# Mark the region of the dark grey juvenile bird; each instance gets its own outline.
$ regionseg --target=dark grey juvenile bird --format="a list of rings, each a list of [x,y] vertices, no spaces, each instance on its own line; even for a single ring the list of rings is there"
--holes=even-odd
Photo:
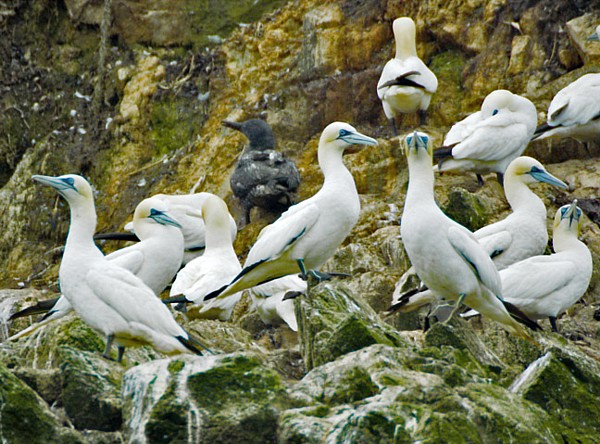
[[[283,154],[275,150],[275,139],[271,128],[265,121],[258,119],[251,119],[240,123],[228,121],[222,121],[224,126],[240,131],[248,138],[249,144],[245,148],[230,179],[230,185],[234,194],[241,202],[245,215],[245,223],[250,223],[250,212],[253,207],[258,207],[273,212],[280,212],[288,208],[293,202],[292,195],[300,185],[300,176],[296,165]]]

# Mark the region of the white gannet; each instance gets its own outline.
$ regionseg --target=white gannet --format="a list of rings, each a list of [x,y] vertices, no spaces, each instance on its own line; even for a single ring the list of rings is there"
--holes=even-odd
[[[593,268],[591,255],[586,245],[578,239],[580,229],[582,221],[582,212],[577,206],[577,200],[573,200],[572,204],[563,206],[558,210],[555,216],[553,234],[553,242],[554,254],[534,256],[514,264],[500,272],[505,300],[517,306],[520,310],[533,319],[549,317],[553,331],[557,331],[556,318],[580,299],[587,289],[591,278]]]
[[[356,145],[377,145],[377,141],[356,131],[351,125],[341,122],[335,122],[328,125],[323,131],[319,140],[318,153],[318,163],[324,175],[324,182],[321,189],[312,197],[292,206],[273,223],[263,228],[249,252],[243,269],[227,287],[215,292],[206,298],[223,297],[286,275],[300,272],[304,275],[310,274],[320,277],[316,269],[332,256],[357,222],[360,211],[360,202],[353,177],[343,163],[343,153],[348,152],[357,152],[360,148]]]
[[[168,309],[142,280],[129,271],[107,260],[94,243],[93,236],[96,225],[96,214],[92,189],[88,182],[80,176],[70,174],[57,177],[34,175],[33,179],[43,184],[53,187],[69,204],[71,213],[71,223],[59,271],[59,277],[62,292],[84,322],[107,337],[106,349],[103,355],[109,359],[112,343],[116,342],[118,349],[118,361],[122,359],[124,347],[149,344],[159,351],[168,354],[175,354],[188,352],[201,353],[198,342],[187,333],[174,319]]]
[[[427,134],[416,132],[405,137],[404,144],[409,170],[409,183],[401,223],[401,234],[405,249],[413,266],[422,282],[435,294],[446,299],[456,301],[456,310],[462,302],[503,325],[509,332],[530,340],[532,336],[508,312],[501,299],[502,295],[500,277],[492,261],[469,230],[450,219],[439,209],[434,199],[434,174],[432,168],[432,152]],[[534,325],[531,321],[520,319],[530,325]]]
[[[401,17],[393,21],[393,30],[396,47],[395,57],[388,61],[384,67],[377,86],[377,94],[382,103],[385,115],[392,127],[393,133],[397,135],[395,118],[402,114],[419,112],[422,124],[424,124],[425,114],[429,106],[432,96],[436,92],[438,84],[436,76],[417,56],[415,39],[416,30],[414,21],[408,17]]]
[[[501,184],[503,180],[503,175],[509,163],[523,153],[535,130],[537,122],[537,115],[536,108],[530,100],[505,90],[495,90],[484,99],[481,110],[469,116],[453,126],[444,140],[444,146],[434,152],[434,158],[439,159],[436,169],[441,172],[449,171],[456,172],[476,172],[479,183],[484,183],[481,175],[492,172],[496,173]]]
[[[305,293],[307,289],[307,282],[296,275],[288,275],[255,287],[249,291],[253,306],[264,323],[270,325],[277,325],[285,322],[291,330],[296,331],[298,330],[297,320],[295,314],[294,302],[292,298],[286,297],[291,293],[296,296],[300,293]]]
[[[170,214],[180,223],[184,239],[185,250],[183,261],[184,265],[196,257],[202,254],[205,247],[205,225],[200,212],[201,205],[207,197],[213,194],[201,191],[201,193],[178,195],[157,194],[151,197],[164,201],[169,207]],[[96,235],[94,239],[124,239],[133,241],[138,240],[136,236],[124,235],[121,233],[106,233]],[[237,227],[234,219],[231,215],[229,223],[232,240],[235,240],[237,233]],[[132,221],[124,226],[124,229],[135,233],[135,228]]]
[[[188,316],[194,317],[217,318],[223,320],[229,319],[235,305],[241,297],[241,293],[236,293],[225,298],[204,302],[204,297],[208,294],[225,286],[238,275],[242,268],[233,247],[229,226],[230,214],[224,201],[215,195],[208,195],[204,200],[201,207],[202,218],[204,219],[206,234],[206,247],[203,255],[189,262],[184,268],[179,271],[170,291],[171,297],[166,302],[193,303],[195,307],[188,309]]]
[[[506,218],[481,228],[473,233],[486,252],[492,259],[497,269],[501,270],[514,263],[532,256],[543,254],[548,243],[548,236],[546,220],[547,216],[545,205],[542,201],[528,186],[534,183],[544,182],[562,188],[567,188],[566,184],[546,171],[541,163],[531,157],[523,156],[512,161],[506,170],[504,188],[505,194],[512,211]],[[435,296],[424,288],[404,291],[405,283],[414,272],[412,268],[399,280],[392,296],[392,304],[389,311],[409,312],[436,300]]]
[[[588,36],[587,40],[590,41],[600,41],[600,25],[598,25],[592,34]]]
[[[556,94],[549,105],[547,116],[547,123],[540,125],[536,130],[532,140],[539,140],[552,137],[560,138],[569,137],[582,141],[586,141],[600,138],[600,73],[598,74],[586,74],[571,83]]]
[[[133,224],[140,242],[115,251],[105,257],[112,263],[128,270],[137,276],[158,296],[169,285],[181,266],[184,242],[179,223],[171,217],[168,207],[162,200],[152,197],[139,202],[134,213]],[[69,313],[73,308],[65,296],[59,298],[41,302],[12,315],[10,320],[25,316],[46,313],[40,321],[11,337],[10,339],[16,339],[31,333],[39,327],[62,317]]]

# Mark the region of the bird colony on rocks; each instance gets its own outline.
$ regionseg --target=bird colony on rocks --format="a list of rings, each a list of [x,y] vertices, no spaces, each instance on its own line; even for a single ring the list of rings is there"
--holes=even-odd
[[[240,203],[242,224],[250,224],[252,208],[280,215],[260,232],[242,265],[235,251],[236,223],[223,199],[207,192],[185,195],[153,195],[139,203],[124,238],[136,240],[134,244],[105,256],[95,244],[96,217],[93,188],[80,175],[33,176],[34,181],[52,188],[70,205],[71,223],[59,269],[61,297],[42,302],[12,315],[12,319],[42,313],[42,319],[9,339],[16,341],[73,310],[84,322],[107,339],[103,358],[114,359],[111,347],[117,345],[116,359],[121,362],[127,347],[150,345],[159,353],[208,355],[218,352],[206,346],[206,340],[180,326],[175,316],[227,321],[247,289],[253,306],[265,324],[285,324],[294,332],[312,321],[295,308],[301,298],[309,300],[312,285],[344,273],[325,272],[320,269],[337,251],[357,223],[361,209],[354,178],[344,164],[342,156],[364,149],[377,150],[378,140],[361,133],[349,123],[332,122],[323,129],[318,144],[318,163],[323,175],[323,186],[310,198],[295,203],[301,176],[294,162],[276,149],[274,133],[266,121],[254,118],[243,122],[223,121],[223,126],[242,132],[248,141],[230,178],[231,190]],[[600,132],[600,74],[586,74],[556,93],[547,111],[547,122],[538,126],[535,105],[528,99],[504,89],[493,91],[484,99],[479,110],[453,125],[437,150],[431,137],[421,130],[403,125],[402,115],[417,114],[422,126],[438,85],[435,73],[416,55],[416,25],[410,17],[394,19],[395,56],[385,64],[372,98],[379,98],[396,144],[402,147],[408,166],[409,180],[401,218],[401,238],[412,267],[400,280],[389,304],[389,313],[405,313],[427,305],[451,304],[453,308],[445,322],[456,316],[482,316],[493,320],[509,332],[538,346],[543,331],[536,321],[548,317],[553,331],[558,331],[557,319],[583,296],[592,276],[592,258],[587,246],[579,238],[583,213],[575,200],[556,211],[552,236],[553,254],[545,254],[548,239],[546,207],[529,186],[540,182],[566,190],[566,183],[549,173],[538,160],[522,155],[530,141],[553,137],[593,141]],[[481,187],[484,174],[495,173],[512,211],[506,218],[473,232],[446,216],[438,206],[433,192],[436,174],[475,173]],[[416,275],[419,284],[407,290],[403,284]],[[96,240],[115,238],[115,233],[96,235]],[[161,301],[161,293],[169,287],[169,297]],[[463,304],[471,310],[461,314]],[[597,31],[589,40],[598,40]]]

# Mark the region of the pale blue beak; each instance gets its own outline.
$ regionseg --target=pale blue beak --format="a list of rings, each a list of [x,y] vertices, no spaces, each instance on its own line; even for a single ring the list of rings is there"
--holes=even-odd
[[[547,183],[554,186],[561,188],[566,189],[568,188],[567,184],[562,181],[549,173],[534,166],[529,173],[533,178],[539,182]]]
[[[151,208],[150,213],[148,217],[153,220],[162,225],[169,225],[174,226],[178,228],[182,228],[179,222],[174,219],[162,211]]]
[[[573,225],[573,221],[579,222],[582,212],[577,206],[577,198],[568,206],[566,205],[561,208],[561,219],[569,219],[569,226]]]
[[[61,194],[70,189],[77,191],[75,187],[73,178],[69,177],[64,177],[60,176],[58,177],[39,175],[33,175],[32,179],[44,185],[50,186],[57,190]]]
[[[426,151],[428,150],[429,137],[424,133],[414,131],[413,134],[406,136],[406,142],[409,149],[414,148],[416,152],[420,147]]]
[[[367,145],[374,146],[379,144],[375,139],[357,132],[348,131],[345,135],[338,137],[342,140],[349,144]]]

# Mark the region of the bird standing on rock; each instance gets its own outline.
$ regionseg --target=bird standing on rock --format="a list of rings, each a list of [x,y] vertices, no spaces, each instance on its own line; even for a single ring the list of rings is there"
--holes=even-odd
[[[500,276],[490,257],[479,244],[471,232],[446,216],[437,205],[434,198],[434,174],[432,168],[432,151],[429,138],[425,133],[416,132],[405,137],[404,144],[409,172],[409,183],[401,223],[401,234],[407,254],[420,279],[437,296],[456,301],[455,311],[462,302],[498,322],[510,332],[528,340],[533,340],[524,327],[511,316],[502,301]],[[521,316],[518,320],[532,327],[536,326],[533,322]]]
[[[398,135],[395,119],[403,114],[419,113],[421,125],[425,123],[426,112],[429,106],[432,96],[437,90],[438,82],[435,75],[421,60],[417,55],[415,38],[417,33],[414,21],[408,17],[394,19],[393,30],[396,47],[395,57],[388,61],[384,67],[377,86],[377,94],[382,103],[385,115],[391,125],[394,136]]]
[[[510,162],[521,155],[527,146],[535,130],[537,122],[537,114],[535,106],[530,100],[505,90],[496,90],[489,94],[484,100],[480,111],[476,112],[454,125],[448,133],[444,141],[444,146],[434,151],[434,159],[438,159],[437,170],[441,172],[471,172],[476,174],[479,184],[483,184],[482,174],[495,172],[502,185],[504,173]]]
[[[306,276],[310,274],[318,278],[323,276],[316,269],[330,258],[350,232],[358,220],[360,209],[360,202],[353,177],[342,161],[345,152],[351,153],[359,151],[361,145],[378,145],[376,140],[360,133],[349,124],[341,122],[333,122],[324,129],[319,140],[318,153],[318,162],[324,174],[324,182],[320,190],[310,198],[292,206],[274,222],[263,229],[249,252],[243,268],[230,284],[205,298],[223,297],[290,274],[301,273]]]
[[[293,202],[292,194],[297,190],[300,183],[300,175],[294,162],[288,159],[281,153],[275,150],[275,139],[271,127],[261,119],[251,119],[240,123],[223,120],[223,125],[241,132],[248,138],[249,144],[244,150],[230,179],[230,185],[234,194],[241,202],[244,211],[245,223],[250,223],[250,212],[253,207],[258,207],[273,212],[286,210]]]
[[[84,322],[107,337],[106,347],[103,356],[110,359],[110,351],[114,341],[118,346],[118,361],[122,359],[125,347],[148,344],[164,354],[176,354],[190,352],[201,354],[201,344],[193,338],[176,322],[168,309],[141,280],[129,271],[110,262],[94,244],[93,236],[97,221],[92,188],[83,177],[71,174],[57,177],[34,175],[33,179],[43,184],[53,187],[69,204],[71,213],[71,223],[59,271],[59,277],[62,292]]]

